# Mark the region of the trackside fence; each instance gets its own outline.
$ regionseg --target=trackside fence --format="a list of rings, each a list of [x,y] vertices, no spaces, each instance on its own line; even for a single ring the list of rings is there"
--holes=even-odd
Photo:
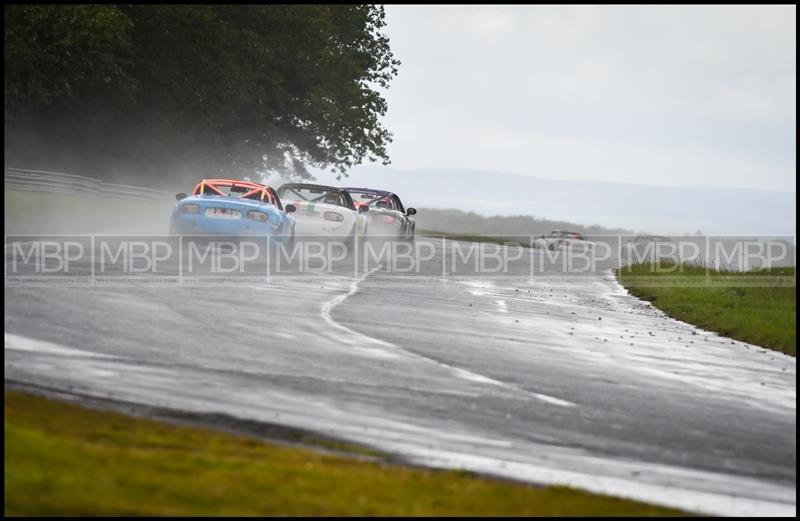
[[[140,199],[161,200],[173,198],[174,194],[164,191],[143,187],[105,182],[98,179],[74,174],[59,172],[26,169],[10,167],[4,167],[4,189],[79,195],[94,194],[109,197],[133,199]]]

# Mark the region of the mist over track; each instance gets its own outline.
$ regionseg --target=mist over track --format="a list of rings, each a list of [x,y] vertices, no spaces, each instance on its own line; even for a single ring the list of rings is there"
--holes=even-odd
[[[609,272],[619,261],[614,257],[604,260],[590,273],[564,274],[561,255],[550,257],[530,248],[512,252],[504,273],[442,270],[452,256],[453,241],[416,238],[429,257],[412,276],[379,264],[357,273],[344,262],[325,272],[276,276],[234,284],[150,284],[144,274],[136,284],[17,284],[5,279],[5,378],[75,393],[306,428],[363,443],[430,466],[461,468],[538,483],[557,483],[709,513],[794,515],[796,507],[796,359],[730,340],[674,320],[626,293]],[[491,255],[497,245],[481,244],[468,246]]]

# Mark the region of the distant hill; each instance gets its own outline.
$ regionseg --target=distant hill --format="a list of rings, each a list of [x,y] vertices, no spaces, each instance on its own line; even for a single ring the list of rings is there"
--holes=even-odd
[[[663,234],[694,233],[699,230],[706,234],[795,235],[796,194],[721,187],[691,186],[665,187],[585,181],[563,181],[495,172],[454,169],[429,169],[403,171],[385,167],[366,165],[352,169],[349,177],[338,182],[331,173],[317,173],[317,181],[346,186],[367,186],[387,189],[398,193],[406,205],[418,208],[454,209],[486,216],[518,216],[502,222],[513,228],[512,221],[524,222],[524,215],[536,217],[544,228],[576,228],[587,232],[591,229],[622,229]],[[479,225],[475,216],[437,213],[437,217],[457,228],[459,218],[467,229],[451,229],[446,231],[476,233],[495,219]],[[421,211],[417,221],[421,224],[427,222]],[[511,233],[497,229],[494,233]]]

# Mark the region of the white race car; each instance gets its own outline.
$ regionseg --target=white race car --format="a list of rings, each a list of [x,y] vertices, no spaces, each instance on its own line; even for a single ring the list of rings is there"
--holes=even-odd
[[[350,195],[344,190],[329,186],[301,183],[289,183],[281,186],[277,191],[278,196],[284,204],[292,204],[297,209],[293,215],[295,219],[295,236],[299,239],[323,239],[334,238],[342,241],[351,248],[355,242],[364,240],[367,227],[366,208],[356,208]]]
[[[532,248],[539,248],[553,250],[578,247],[586,249],[594,249],[594,243],[590,242],[581,234],[576,232],[561,230],[552,230],[548,236],[543,235],[533,240],[531,244]]]

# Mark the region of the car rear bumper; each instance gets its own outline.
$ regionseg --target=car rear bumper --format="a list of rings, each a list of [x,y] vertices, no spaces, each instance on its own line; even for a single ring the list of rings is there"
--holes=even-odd
[[[235,220],[208,218],[198,214],[179,214],[173,217],[171,229],[172,233],[183,235],[221,236],[236,237],[269,237],[274,240],[282,240],[281,236],[271,223],[263,223],[244,218]]]

